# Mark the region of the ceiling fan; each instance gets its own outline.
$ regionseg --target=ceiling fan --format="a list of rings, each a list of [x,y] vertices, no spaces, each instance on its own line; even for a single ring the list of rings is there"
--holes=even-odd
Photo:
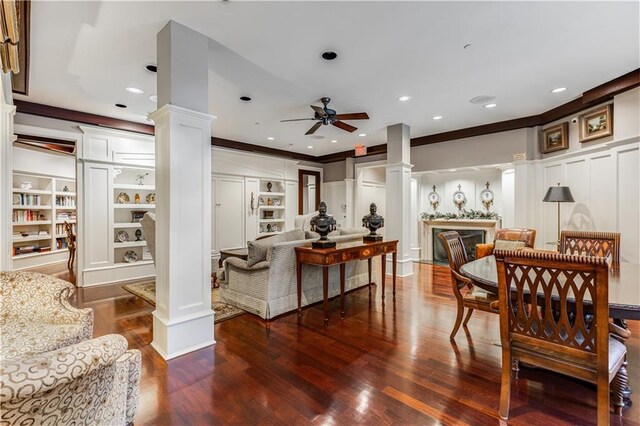
[[[359,120],[370,119],[366,112],[356,113],[337,114],[335,110],[328,108],[327,105],[331,99],[327,97],[322,97],[321,102],[325,105],[322,107],[311,105],[310,106],[314,111],[314,118],[309,118],[295,119],[281,120],[281,122],[300,121],[313,120],[318,121],[304,135],[310,135],[314,133],[323,125],[332,125],[348,132],[353,132],[358,129],[340,120]]]

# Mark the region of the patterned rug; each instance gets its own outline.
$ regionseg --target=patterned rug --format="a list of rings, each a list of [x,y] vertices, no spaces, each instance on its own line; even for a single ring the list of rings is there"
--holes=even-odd
[[[219,289],[216,288],[211,290],[211,307],[215,314],[214,317],[214,323],[217,323],[236,317],[245,313],[246,312],[236,307],[220,301],[219,294]],[[132,284],[126,284],[122,288],[143,299],[151,304],[155,306],[155,299],[156,295],[155,288],[155,281],[148,282]]]

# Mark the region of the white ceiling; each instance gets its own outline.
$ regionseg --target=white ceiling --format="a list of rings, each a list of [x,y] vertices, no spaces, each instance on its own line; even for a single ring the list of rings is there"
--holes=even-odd
[[[541,113],[580,96],[582,92],[640,67],[640,11],[638,2],[242,2],[94,2],[32,2],[30,96],[15,98],[91,113],[143,122],[156,105],[147,98],[156,92],[155,75],[145,71],[144,64],[156,62],[155,36],[170,18],[211,37],[209,112],[218,117],[213,128],[213,136],[317,155],[352,149],[356,144],[374,145],[386,142],[386,126],[400,122],[409,124],[414,137]],[[371,120],[348,122],[360,128],[353,134],[325,125],[316,134],[326,137],[317,141],[303,135],[312,122],[279,123],[281,119],[311,117],[310,103],[318,104],[321,96],[329,96],[338,113],[367,111]],[[477,95],[495,95],[498,107],[490,110],[468,102]],[[338,60],[325,62],[318,55],[327,48],[339,52]],[[146,92],[143,96],[126,93],[125,86],[138,86]],[[564,85],[568,91],[551,95],[550,89]],[[254,98],[249,104],[238,100],[243,94]],[[407,102],[396,101],[401,94],[413,97]],[[126,111],[114,107],[115,102],[128,104]],[[434,115],[445,116],[441,121],[431,120]]]

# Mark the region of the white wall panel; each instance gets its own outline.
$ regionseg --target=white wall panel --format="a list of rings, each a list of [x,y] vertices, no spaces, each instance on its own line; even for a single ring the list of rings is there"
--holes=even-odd
[[[638,263],[640,260],[639,248],[640,234],[640,208],[639,204],[640,184],[640,163],[639,148],[624,150],[619,151],[617,157],[617,168],[618,190],[617,194],[618,204],[618,230],[621,234],[621,260]]]
[[[113,261],[112,236],[113,229],[112,209],[110,205],[108,194],[112,194],[112,166],[103,164],[85,163],[84,172],[84,183],[85,193],[89,195],[85,197],[84,214],[82,229],[85,247],[80,247],[84,252],[84,268],[87,269],[112,265]]]
[[[612,213],[616,208],[616,193],[615,189],[616,185],[615,166],[614,160],[608,152],[606,155],[599,156],[591,158],[590,163],[590,210],[591,226],[590,230],[613,231],[617,230],[616,217]],[[588,229],[586,228],[576,227],[576,229]]]
[[[245,247],[246,246],[244,212],[244,179],[229,177],[217,177],[213,179],[212,186],[216,186],[213,192],[214,197],[212,202],[214,212],[213,216],[214,228],[213,234],[214,240],[214,250],[216,250]]]

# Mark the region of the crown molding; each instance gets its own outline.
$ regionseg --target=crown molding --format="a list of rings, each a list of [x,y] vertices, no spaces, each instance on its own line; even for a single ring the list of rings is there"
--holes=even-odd
[[[639,68],[585,92],[578,98],[552,109],[536,115],[449,131],[441,133],[411,138],[411,147],[419,146],[520,129],[541,126],[587,109],[612,99],[616,95],[640,86],[640,68]],[[22,113],[128,131],[150,135],[154,135],[154,127],[150,125],[40,104],[19,100],[14,100],[18,112]],[[220,138],[212,137],[211,142],[212,146],[283,157],[325,164],[344,160],[355,156],[353,150],[344,151],[320,156],[314,156],[247,143]],[[386,144],[375,145],[367,148],[367,156],[386,154],[387,150]]]

